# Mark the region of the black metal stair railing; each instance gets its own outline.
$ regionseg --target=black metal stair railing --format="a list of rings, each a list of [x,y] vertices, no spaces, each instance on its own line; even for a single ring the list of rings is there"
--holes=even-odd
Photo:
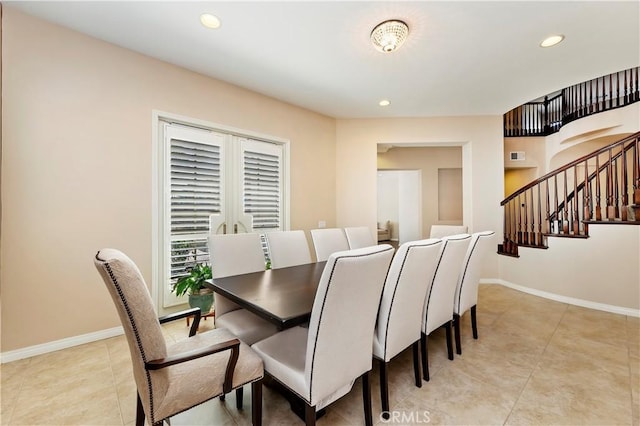
[[[520,106],[506,113],[503,118],[504,130],[504,137],[537,136],[546,136],[556,132],[563,126],[577,119],[598,113],[626,106],[636,102],[640,101],[640,67],[636,67],[583,82],[563,89],[556,93],[545,96],[542,101],[530,102]]]

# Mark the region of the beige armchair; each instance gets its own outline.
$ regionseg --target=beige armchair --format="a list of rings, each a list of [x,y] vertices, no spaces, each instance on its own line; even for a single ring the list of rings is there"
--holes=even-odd
[[[95,255],[94,263],[101,275],[115,305],[123,327],[130,351],[137,390],[136,426],[142,426],[146,417],[152,425],[160,425],[170,417],[246,384],[252,383],[252,424],[261,425],[263,364],[253,350],[225,329],[218,329],[195,335],[201,315],[198,308],[158,319],[146,284],[137,266],[123,253],[114,249],[102,249]],[[189,338],[167,347],[160,323],[193,315],[195,319],[190,330]]]
[[[377,228],[377,238],[378,242],[385,241],[389,241],[391,238],[391,222],[389,221],[385,221],[387,222],[378,223]]]

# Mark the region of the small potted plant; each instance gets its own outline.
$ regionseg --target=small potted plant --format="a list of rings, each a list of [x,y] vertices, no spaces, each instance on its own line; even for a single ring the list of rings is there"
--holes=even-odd
[[[189,275],[179,278],[174,285],[172,291],[179,297],[187,293],[190,307],[199,307],[203,315],[209,314],[213,303],[213,290],[205,285],[205,280],[212,278],[211,266],[204,263],[196,263],[190,270]]]

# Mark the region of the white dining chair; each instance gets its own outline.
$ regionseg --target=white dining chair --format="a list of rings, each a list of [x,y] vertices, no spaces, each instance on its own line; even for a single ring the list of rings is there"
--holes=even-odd
[[[276,269],[304,264],[311,263],[312,261],[308,243],[304,231],[300,230],[292,230],[290,231],[277,231],[269,232],[265,234],[271,262],[271,268]]]
[[[494,235],[494,231],[484,231],[472,234],[469,246],[462,264],[462,269],[459,276],[454,300],[453,319],[456,347],[456,353],[461,355],[461,340],[460,319],[469,309],[471,313],[471,321],[473,338],[478,339],[476,311],[478,296],[478,287],[482,263],[490,249]]]
[[[158,318],[148,288],[140,271],[133,261],[121,251],[113,249],[102,249],[95,255],[94,264],[102,277],[119,315],[130,352],[134,379],[137,391],[136,425],[141,426],[145,424],[145,416],[151,425],[158,426],[171,417],[211,399],[236,389],[238,393],[237,407],[242,408],[241,388],[246,384],[252,383],[252,425],[261,425],[263,364],[261,360],[250,347],[238,340],[235,335],[224,329],[216,329],[196,335],[200,316],[199,307]],[[172,344],[167,344],[160,324],[190,316],[195,316],[188,338]]]
[[[242,234],[211,234],[208,239],[209,251],[211,262],[213,279],[265,270],[265,258],[260,235],[256,233],[244,233]],[[214,303],[215,309],[216,327],[226,328],[246,343],[250,345],[277,332],[277,327],[273,324],[244,309],[217,292]]]
[[[470,234],[461,234],[442,238],[443,243],[441,257],[434,275],[432,284],[428,290],[424,305],[421,339],[422,363],[424,379],[429,381],[428,357],[428,337],[431,332],[441,327],[445,328],[446,334],[448,358],[453,361],[452,329],[453,313],[451,308],[453,304],[458,278],[461,268],[462,262],[471,239]]]
[[[341,228],[323,228],[321,229],[314,229],[310,231],[315,251],[317,261],[319,262],[327,260],[331,254],[340,251],[349,250],[349,244],[343,229]]]
[[[359,248],[372,246],[377,244],[370,229],[364,225],[360,227],[345,227],[344,230],[348,243],[350,249],[354,249]]]
[[[450,236],[455,235],[464,234],[468,232],[468,227],[463,225],[458,226],[456,225],[432,225],[430,231],[430,238],[442,238],[446,236]]]
[[[382,414],[385,419],[389,419],[388,363],[401,352],[412,345],[415,382],[416,387],[422,387],[422,379],[420,371],[420,359],[419,344],[421,336],[422,315],[427,291],[432,282],[436,267],[440,258],[441,253],[442,241],[437,238],[404,243],[397,250],[392,261],[386,280],[380,304],[373,342],[373,357],[379,361]]]
[[[305,402],[305,420],[307,425],[314,425],[317,411],[348,393],[358,377],[362,378],[363,399],[366,425],[372,424],[369,372],[372,367],[372,342],[379,302],[387,273],[393,254],[393,248],[387,244],[359,249],[333,253],[327,261],[315,297],[308,328],[300,327],[290,328],[257,343],[251,346],[263,360],[266,373],[300,397]]]

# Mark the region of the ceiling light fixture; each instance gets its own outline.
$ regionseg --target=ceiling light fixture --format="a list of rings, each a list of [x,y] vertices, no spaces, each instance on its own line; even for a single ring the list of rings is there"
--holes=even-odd
[[[545,39],[540,43],[540,47],[547,48],[545,47],[550,47],[556,45],[565,39],[563,35],[552,35],[554,36],[550,36]]]
[[[200,16],[200,20],[203,26],[204,26],[211,29],[216,29],[220,27],[221,23],[218,17],[214,16],[215,15],[205,13]]]
[[[381,23],[376,26],[371,33],[370,38],[375,48],[381,52],[389,53],[395,50],[403,44],[407,37],[409,32],[409,28],[405,22],[398,20],[389,20]]]
[[[386,100],[381,100],[379,103],[379,105],[383,107],[388,106],[390,105],[390,101],[385,99]]]

